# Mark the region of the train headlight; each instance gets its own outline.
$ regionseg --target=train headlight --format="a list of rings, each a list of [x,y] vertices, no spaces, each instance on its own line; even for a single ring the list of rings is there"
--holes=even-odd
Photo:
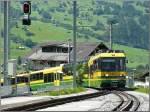
[[[106,77],[108,77],[108,74],[105,74]]]
[[[124,74],[120,74],[120,76],[124,76]]]

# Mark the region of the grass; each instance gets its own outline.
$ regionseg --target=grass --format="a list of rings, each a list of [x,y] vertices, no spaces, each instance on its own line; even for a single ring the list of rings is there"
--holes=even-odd
[[[57,27],[54,25],[50,23],[44,23],[40,21],[34,21],[32,20],[31,26],[28,27],[28,30],[36,35],[30,36],[31,37],[26,36],[25,31],[21,28],[23,28],[22,24],[20,20],[18,20],[18,22],[19,28],[14,27],[11,29],[11,33],[15,34],[18,37],[25,39],[31,38],[34,41],[39,43],[44,42],[56,40],[54,41],[65,41],[69,38],[73,38],[72,32],[71,30],[67,30],[62,27]],[[121,49],[125,51],[127,55],[129,62],[127,65],[129,68],[134,68],[139,65],[146,65],[148,62],[148,51],[142,49],[138,49],[122,45],[116,44],[114,44],[114,49]],[[49,2],[48,0],[48,3],[44,3],[42,0],[36,1],[38,0],[32,0],[32,5],[34,4],[38,4],[39,8],[39,10],[46,10],[46,11],[50,8],[58,7],[60,2],[59,0],[52,0]],[[72,24],[72,16],[71,14],[67,14],[67,12],[59,12],[55,11],[54,13],[48,12],[52,14],[53,19],[58,20],[61,22],[69,24]],[[11,43],[11,58],[16,58],[19,56],[23,56],[27,54],[32,50],[28,48],[24,50],[19,50],[14,47],[18,46],[14,43]],[[113,16],[111,15],[104,15],[104,14],[100,16],[94,15],[92,15],[93,19],[93,21],[91,22],[85,21],[83,23],[83,25],[95,25],[96,21],[98,20],[106,26],[108,26],[107,25],[106,22],[107,19],[103,16]],[[88,8],[90,8],[94,7],[92,4],[92,0],[78,0],[78,6],[84,10],[86,11],[80,11],[80,13],[83,12],[87,12]],[[100,42],[100,40],[98,40],[93,37],[90,37],[87,41],[84,37],[84,35],[81,36],[83,37],[77,38],[77,41],[88,42]],[[121,6],[123,4],[123,0],[111,0],[113,1],[107,0],[107,2],[111,2]],[[41,15],[36,11],[38,10],[32,10],[31,16],[34,17],[41,18]],[[0,58],[1,56],[0,62],[3,58],[3,51],[2,53],[3,48],[1,47],[2,45],[3,40],[0,37]],[[18,2],[12,2],[11,5],[17,9],[21,10],[20,3]],[[0,31],[3,27],[3,17],[1,13],[0,16]],[[66,2],[70,1],[71,4],[67,4],[66,11],[72,8],[72,2],[69,0],[68,0],[64,2]],[[144,10],[143,8],[145,7],[137,6],[135,5],[137,4],[133,4],[136,9],[143,11]],[[107,27],[106,28],[106,29],[98,31],[95,32],[101,35],[105,32],[106,32]],[[64,22],[64,18],[67,18],[66,22],[65,20]],[[80,20],[78,17],[78,21],[84,21]],[[91,14],[90,10],[88,13],[90,12]]]
[[[78,93],[86,91],[86,89],[81,87],[80,87],[73,89],[74,88],[69,88],[65,89],[58,91],[60,90],[47,92],[39,93],[38,93],[34,95],[41,96],[46,96],[44,95],[48,96],[52,96],[65,95],[76,93]]]
[[[135,90],[135,91],[144,93],[149,94],[149,88],[146,88],[140,87],[136,89]]]
[[[114,44],[113,48],[115,49],[124,50],[126,54],[128,60],[127,67],[132,68],[134,68],[139,65],[144,65],[148,64],[148,59],[149,55],[148,50],[141,49],[129,47],[127,46],[116,44]]]

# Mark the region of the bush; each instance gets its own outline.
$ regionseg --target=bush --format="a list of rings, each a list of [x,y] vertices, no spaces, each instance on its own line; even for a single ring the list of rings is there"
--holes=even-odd
[[[49,95],[52,96],[64,95],[69,94],[82,92],[86,90],[85,88],[79,87],[77,88],[69,88],[58,91],[53,91],[49,92]]]
[[[34,43],[31,39],[26,39],[25,42],[25,46],[29,47],[30,48],[34,47],[36,45],[35,41]]]
[[[29,36],[34,36],[35,34],[29,31],[26,31],[26,35]]]

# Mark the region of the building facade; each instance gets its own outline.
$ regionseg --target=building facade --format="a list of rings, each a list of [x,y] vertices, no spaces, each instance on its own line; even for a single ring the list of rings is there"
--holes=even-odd
[[[51,67],[59,66],[60,64],[64,64],[70,62],[68,61],[72,62],[73,60],[73,48],[72,44],[70,45],[64,42],[47,42],[49,43],[44,43],[39,46],[38,46],[35,48],[33,50],[25,59],[30,63],[30,69],[34,70],[38,70]],[[102,43],[77,43],[77,47],[76,52],[77,50],[77,62],[81,62],[88,60],[90,56],[100,51],[101,50],[108,50],[108,47]]]

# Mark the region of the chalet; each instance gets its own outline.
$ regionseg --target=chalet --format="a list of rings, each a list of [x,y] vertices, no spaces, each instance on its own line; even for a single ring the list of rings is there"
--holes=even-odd
[[[31,64],[30,68],[34,70],[37,70],[49,67],[59,66],[60,64],[64,64],[69,62],[70,60],[72,63],[73,59],[73,46],[72,44],[68,45],[67,43],[63,42],[46,42],[48,43],[44,43],[39,46],[38,46],[35,48],[33,50],[27,57],[26,55],[26,61],[29,61]],[[77,43],[77,50],[76,48],[77,54],[77,62],[81,62],[88,60],[90,56],[100,51],[101,50],[108,50],[108,47],[102,43]]]

